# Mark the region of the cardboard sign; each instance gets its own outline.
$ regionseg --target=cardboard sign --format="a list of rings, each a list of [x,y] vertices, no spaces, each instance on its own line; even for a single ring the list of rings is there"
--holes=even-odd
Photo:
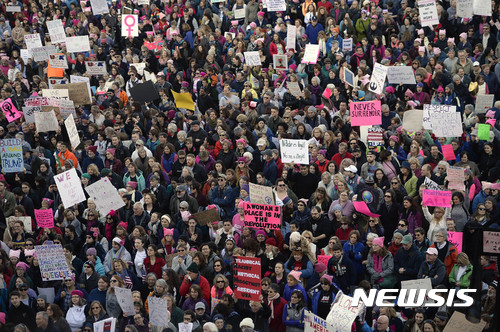
[[[94,200],[97,209],[101,215],[106,215],[112,210],[116,211],[125,205],[121,197],[118,193],[116,188],[112,185],[110,180],[106,176],[98,181],[86,187],[85,190],[88,194]]]
[[[478,94],[476,98],[475,107],[475,112],[478,113],[486,113],[493,105],[494,99],[494,95],[492,94],[485,95],[481,94]]]
[[[258,51],[253,51],[249,52],[244,52],[244,57],[245,63],[249,66],[259,66],[262,64],[261,61],[260,56]]]
[[[111,332],[116,331],[116,318],[110,318],[106,319],[93,323],[93,331],[96,332]]]
[[[280,150],[281,158],[283,163],[289,163],[294,162],[297,164],[309,164],[309,159],[308,144],[306,140],[286,139],[280,139],[279,144],[280,142]]]
[[[300,86],[298,82],[292,82],[290,81],[286,83],[286,87],[289,89],[291,94],[297,98],[299,98],[302,96],[302,92],[300,88]]]
[[[431,117],[431,122],[433,133],[438,137],[460,137],[462,134],[462,120],[460,112],[456,112],[452,113],[447,113],[441,114],[441,117]]]
[[[246,227],[276,230],[281,228],[281,210],[279,206],[273,205],[267,205],[251,203],[246,202],[244,209],[244,223]]]
[[[382,146],[384,145],[383,132],[383,128],[379,127],[370,127],[369,129],[368,127],[367,138],[368,146],[371,147],[378,146]]]
[[[388,67],[387,76],[389,84],[407,84],[414,85],[416,84],[415,75],[411,66],[392,66]]]
[[[24,164],[22,146],[22,139],[13,138],[11,139],[0,139],[0,155],[2,166],[2,171],[7,173],[24,172]]]
[[[455,160],[457,159],[453,150],[453,146],[450,144],[447,145],[443,145],[441,146],[444,159],[448,161]]]
[[[404,111],[403,120],[403,128],[408,131],[421,131],[422,129],[423,110],[410,110],[405,112]]]
[[[54,179],[63,202],[64,207],[67,208],[73,207],[74,205],[86,200],[84,192],[81,185],[81,181],[77,174],[75,169],[73,168],[69,170],[54,176]]]
[[[273,191],[271,187],[267,186],[258,185],[258,184],[249,183],[249,192],[250,200],[252,203],[268,205],[274,205],[275,201]]]
[[[1,104],[0,102],[0,107],[5,115],[9,123],[18,119],[19,118],[21,118],[23,114],[17,110],[17,109],[12,102],[11,98],[6,98]]]
[[[307,332],[318,332],[335,331],[334,327],[324,320],[318,316],[307,310],[305,310],[304,315],[304,331]]]
[[[451,191],[441,191],[425,189],[423,191],[422,203],[426,206],[431,206],[449,208],[451,207],[452,193]]]
[[[474,15],[488,16],[492,16],[492,11],[491,2],[482,0],[473,0],[473,11]]]
[[[89,36],[87,35],[82,35],[84,36],[80,36],[68,37],[66,39],[66,47],[68,52],[70,53],[89,52],[90,50]]]
[[[58,121],[54,111],[49,111],[51,112],[42,112],[34,113],[35,122],[36,126],[36,130],[39,132],[42,132],[57,131],[59,127]]]
[[[131,289],[118,287],[114,287],[115,293],[116,296],[121,309],[122,309],[123,313],[128,316],[133,316],[136,314],[133,301],[132,300],[132,294]]]
[[[285,0],[266,0],[267,7],[267,11],[269,12],[273,12],[280,11],[286,12],[287,8],[287,6]]]
[[[105,61],[87,61],[85,62],[86,70],[87,74],[92,75],[103,75],[107,74],[107,71]]]
[[[252,257],[234,256],[233,276],[234,286],[234,292],[237,299],[256,301],[259,301],[259,297],[261,293],[261,259]]]
[[[160,327],[168,327],[168,319],[169,315],[167,307],[167,303],[165,299],[160,298],[152,296],[148,297],[149,320],[152,325]]]
[[[151,81],[147,81],[147,82],[140,84],[139,84],[135,86],[130,89],[130,93],[134,100],[139,102],[142,103],[150,102],[156,100],[160,98],[158,93],[154,85]],[[192,108],[193,111],[195,109],[193,108]],[[194,103],[193,106],[194,107]]]
[[[47,245],[39,245],[35,246],[35,249],[37,256],[40,268],[41,275],[43,281],[58,280],[63,280],[67,278],[71,277],[72,273],[69,268],[65,258],[63,249],[61,244],[49,244]]]
[[[316,64],[317,62],[320,51],[320,45],[314,44],[306,44],[303,57],[301,63],[310,64]]]
[[[92,102],[91,96],[87,87],[87,83],[79,83],[58,84],[53,87],[55,89],[68,89],[69,99],[72,100],[75,104],[84,105],[91,104]]]
[[[465,18],[471,18],[473,15],[473,0],[457,0],[456,3],[456,14],[458,17]]]
[[[296,47],[296,39],[297,29],[295,25],[287,25],[287,36],[285,41],[286,45],[286,49],[293,49],[293,51]]]
[[[345,38],[347,39],[343,39],[342,44],[342,50],[346,52],[348,52],[352,51],[353,47],[353,39],[351,38]]]
[[[464,168],[460,167],[449,166],[447,172],[448,185],[448,189],[455,189],[464,191],[465,189],[465,185],[464,183],[465,179],[465,175]]]
[[[109,9],[106,0],[90,0],[92,11],[94,15],[104,14],[108,14],[109,13]]]
[[[46,21],[47,27],[50,37],[52,43],[62,43],[66,42],[66,34],[61,20],[57,18],[57,20]]]
[[[459,253],[462,252],[463,237],[463,233],[462,232],[458,232],[448,231],[448,238],[447,240],[453,244],[457,249]]]
[[[486,253],[495,254],[500,255],[500,232],[492,231],[483,231],[483,252]]]
[[[137,37],[139,33],[138,19],[138,15],[130,14],[126,14],[128,15],[122,15],[122,20],[121,24],[122,28],[121,36],[124,37]]]
[[[448,113],[452,113],[456,112],[456,106],[450,105],[436,105],[424,104],[423,111],[423,116],[422,120],[424,129],[433,130],[432,125],[431,118],[438,119],[440,122],[442,118],[442,114]]]
[[[328,266],[328,262],[332,256],[328,255],[317,255],[317,259],[318,263],[322,263],[326,266]]]
[[[35,217],[38,227],[43,228],[54,228],[54,222],[53,213],[52,209],[42,210],[35,209],[34,214],[35,212]]]
[[[434,24],[435,25],[439,25],[439,19],[438,17],[436,4],[434,0],[419,0],[418,3],[419,13],[421,21],[421,25],[424,27],[427,26],[432,28]]]
[[[353,298],[349,296],[343,294],[342,291],[339,291],[336,297],[333,305],[328,315],[327,314],[326,322],[332,325],[333,329],[328,329],[325,331],[350,331],[353,323],[358,314],[364,310],[364,304],[360,302],[358,306],[354,307],[351,305]]]
[[[288,68],[288,60],[287,55],[282,55],[274,54],[273,57],[273,68],[277,70],[287,70]]]
[[[216,209],[212,208],[213,209],[209,209],[193,214],[193,217],[195,217],[199,224],[203,226],[203,225],[207,225],[208,223],[212,223],[218,221],[221,219]]]
[[[381,103],[378,99],[374,101],[362,102],[351,102],[350,106],[351,126],[378,125],[382,124],[381,111]]]
[[[388,69],[388,67],[383,65],[379,63],[375,63],[374,66],[369,85],[369,91],[370,91],[376,94],[381,94],[383,91]]]
[[[443,331],[444,332],[465,332],[463,331],[472,332],[482,332],[486,324],[486,322],[482,320],[478,323],[469,322],[464,314],[458,311],[455,311],[447,323]]]
[[[424,289],[428,291],[432,289],[432,284],[430,279],[428,278],[424,278],[426,279],[418,279],[403,281],[401,281],[401,289],[409,289],[407,290],[414,289]],[[407,300],[409,295],[407,292],[405,300]]]
[[[195,109],[194,100],[193,102],[192,97],[190,93],[178,93],[174,91],[171,91],[174,97],[175,103],[176,103],[176,107],[179,108],[189,109],[194,111]]]
[[[70,83],[85,83],[87,87],[88,93],[88,97],[89,95],[91,99],[92,93],[90,86],[90,78],[88,77],[74,75],[70,75]]]

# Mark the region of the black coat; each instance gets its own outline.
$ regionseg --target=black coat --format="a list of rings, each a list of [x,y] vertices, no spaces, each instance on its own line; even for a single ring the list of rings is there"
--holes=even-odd
[[[21,302],[18,307],[11,306],[8,312],[7,316],[6,323],[12,323],[15,325],[23,323],[31,330],[35,330],[36,326],[35,321],[35,313],[32,309]]]

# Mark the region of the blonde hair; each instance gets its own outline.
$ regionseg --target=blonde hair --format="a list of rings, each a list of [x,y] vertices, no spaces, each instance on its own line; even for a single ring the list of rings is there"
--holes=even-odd
[[[470,261],[469,258],[467,254],[463,252],[462,252],[458,254],[457,259],[457,263],[461,265],[462,266],[466,266],[470,265]]]

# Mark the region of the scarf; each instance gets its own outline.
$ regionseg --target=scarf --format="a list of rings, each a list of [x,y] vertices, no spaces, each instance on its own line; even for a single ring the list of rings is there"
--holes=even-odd
[[[382,264],[383,258],[377,254],[374,254],[373,257],[374,268],[376,272],[380,274],[382,271]],[[383,281],[383,278],[380,278],[378,281],[379,283]]]
[[[274,319],[274,300],[275,300],[279,299],[280,295],[279,293],[274,293],[276,294],[272,297],[268,297],[268,304],[271,310],[271,315],[269,319],[269,323],[271,323],[271,320]]]
[[[115,253],[115,250],[113,249],[110,250],[111,256],[112,259],[109,260],[108,267],[110,271],[113,270],[113,260],[115,259],[119,259],[124,249],[124,248],[122,245],[119,250]]]

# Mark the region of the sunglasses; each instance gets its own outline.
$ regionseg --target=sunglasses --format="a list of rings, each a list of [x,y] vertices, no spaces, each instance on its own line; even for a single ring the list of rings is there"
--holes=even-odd
[[[398,224],[398,226],[405,227],[407,225],[403,224]]]
[[[483,208],[478,208],[478,210],[482,210],[483,211],[487,209]]]
[[[119,281],[115,280],[112,279],[110,282],[112,283],[116,283]]]
[[[218,285],[220,283],[224,283],[224,281],[222,280],[217,281]]]

